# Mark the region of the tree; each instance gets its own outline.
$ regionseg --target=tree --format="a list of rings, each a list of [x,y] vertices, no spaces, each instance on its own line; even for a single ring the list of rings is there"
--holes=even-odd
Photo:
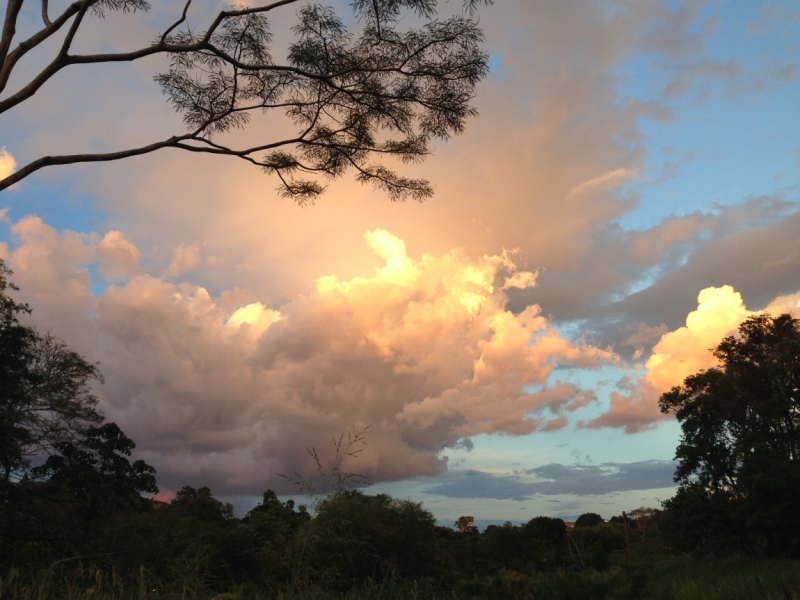
[[[6,290],[17,290],[16,286],[7,279],[12,273],[0,258],[0,462],[1,494],[6,492],[10,483],[20,478],[29,471],[31,457],[52,454],[59,444],[78,440],[87,428],[102,422],[102,414],[96,409],[97,399],[91,392],[91,382],[102,378],[97,368],[50,334],[42,336],[31,327],[22,325],[17,318],[20,313],[30,313],[30,307],[16,302],[7,295]]]
[[[88,428],[82,439],[75,443],[68,441],[56,443],[57,453],[50,456],[44,464],[33,469],[33,475],[48,478],[50,482],[62,484],[79,504],[78,512],[84,521],[83,531],[84,539],[88,538],[90,525],[100,513],[104,505],[115,500],[125,500],[143,493],[157,493],[155,469],[140,459],[131,464],[128,459],[136,445],[115,423],[106,423],[101,426]]]
[[[430,152],[431,139],[447,139],[463,130],[466,118],[477,114],[471,103],[477,83],[487,74],[488,55],[480,48],[484,36],[471,16],[478,4],[493,0],[464,0],[464,14],[440,20],[435,17],[438,0],[353,0],[352,7],[359,32],[352,33],[332,8],[290,0],[278,0],[255,6],[234,6],[220,13],[203,32],[186,26],[191,0],[186,3],[180,17],[149,44],[131,52],[96,54],[72,54],[72,44],[86,16],[102,17],[106,11],[138,12],[150,9],[147,0],[76,0],[51,20],[47,0],[41,2],[42,29],[12,47],[24,0],[8,0],[0,47],[0,114],[10,111],[38,92],[49,80],[68,66],[133,61],[153,55],[167,55],[170,69],[154,77],[175,109],[182,115],[188,131],[139,147],[105,153],[39,157],[0,182],[0,191],[46,166],[116,160],[168,148],[240,158],[280,178],[279,192],[302,204],[316,199],[325,189],[319,177],[333,179],[354,168],[357,180],[384,190],[392,200],[422,199],[433,194],[429,181],[406,178],[372,159],[385,154],[406,163],[422,161]],[[217,136],[246,126],[256,112],[283,111],[296,129],[296,135],[265,140],[251,146],[236,148]],[[298,4],[297,21],[284,63],[274,60],[268,14]],[[19,73],[15,68],[28,52],[58,40],[53,58],[39,73]],[[3,96],[13,73],[22,80],[19,89]],[[406,12],[424,23],[401,30]]]
[[[305,545],[306,568],[310,569],[309,576],[325,578],[331,587],[345,589],[352,587],[354,583],[372,578],[382,580],[388,577],[420,577],[439,576],[442,568],[440,550],[434,516],[419,503],[397,499],[385,494],[368,495],[358,490],[346,490],[327,496],[319,502],[315,516],[302,529],[297,542]]]
[[[599,515],[595,513],[585,513],[580,515],[576,521],[574,526],[577,528],[584,527],[591,527],[600,524],[604,523],[603,518]]]
[[[628,519],[634,523],[637,530],[641,531],[643,539],[645,538],[648,527],[659,518],[661,512],[659,509],[648,507],[640,507],[633,510],[628,513]]]
[[[202,521],[223,521],[232,519],[234,515],[232,504],[223,502],[213,497],[210,489],[206,486],[196,489],[190,486],[184,486],[176,495],[170,504],[171,511],[183,516]]]
[[[683,505],[689,499],[703,496],[696,491],[701,490],[718,511],[721,505],[751,538],[740,540],[745,548],[752,548],[754,540],[765,537],[769,554],[782,554],[798,552],[796,545],[800,534],[800,408],[800,321],[787,314],[775,317],[764,314],[750,317],[739,326],[738,336],[728,336],[712,351],[721,366],[688,377],[682,385],[661,396],[660,405],[662,412],[675,414],[681,424],[682,436],[676,452],[678,464],[674,479],[688,490],[681,496]]]

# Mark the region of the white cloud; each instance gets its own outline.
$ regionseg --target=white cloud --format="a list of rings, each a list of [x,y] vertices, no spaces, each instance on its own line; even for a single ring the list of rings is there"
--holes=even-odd
[[[660,393],[668,391],[673,387],[682,384],[685,378],[702,370],[716,366],[718,362],[710,352],[725,336],[737,329],[738,325],[753,313],[747,310],[741,297],[731,286],[723,286],[719,288],[708,288],[701,291],[698,296],[698,308],[686,317],[686,326],[673,331],[665,333],[654,347],[652,354],[646,363],[647,374],[644,379]]]
[[[138,263],[141,254],[134,244],[124,238],[123,234],[118,231],[109,231],[102,239],[97,250],[102,274],[108,280],[112,280],[132,276],[140,272]]]

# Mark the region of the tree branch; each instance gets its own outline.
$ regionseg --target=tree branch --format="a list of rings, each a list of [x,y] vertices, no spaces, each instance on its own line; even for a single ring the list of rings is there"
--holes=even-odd
[[[168,139],[145,146],[127,150],[109,153],[68,155],[56,156],[46,156],[36,160],[16,171],[4,179],[0,180],[0,192],[20,181],[29,175],[45,167],[51,166],[73,164],[87,162],[106,162],[146,154],[167,147],[177,147],[179,142],[192,137],[193,134],[186,134],[182,136],[174,136]]]
[[[280,0],[266,6],[233,11],[221,11],[202,40],[194,44],[175,45],[160,41],[147,47],[125,53],[117,53],[69,56],[68,51],[81,20],[86,11],[95,0],[81,0],[74,3],[49,27],[44,29],[19,46],[14,52],[21,51],[7,67],[4,61],[0,76],[0,91],[3,90],[14,65],[23,54],[52,35],[72,16],[78,14],[56,59],[52,62],[37,76],[15,94],[0,102],[0,114],[33,96],[48,80],[65,67],[74,64],[89,64],[111,62],[128,62],[156,54],[165,53],[181,54],[205,50],[213,50],[210,39],[213,32],[225,18],[271,11],[282,6],[298,2],[300,0]],[[14,14],[8,39],[8,48],[15,31],[16,13]],[[242,67],[249,70],[264,70],[265,65],[249,66]],[[183,18],[169,28],[160,39],[164,39],[171,30],[182,22]],[[2,42],[6,41],[5,31],[8,27],[9,15],[7,15]],[[15,2],[21,5],[24,0],[10,0],[9,10]],[[0,58],[5,55],[0,44]],[[189,9],[187,3],[184,13]],[[237,60],[230,64],[238,64]]]
[[[2,34],[0,38],[0,64],[4,64],[14,36],[16,33],[16,22],[24,0],[8,0]]]
[[[47,26],[21,43],[5,57],[0,68],[0,92],[4,89],[17,62],[29,51],[59,31],[68,20],[77,13],[83,4],[82,0],[78,0],[67,7],[63,13],[53,22],[48,22]],[[43,0],[43,16],[46,16],[47,5],[47,0]]]
[[[182,15],[179,19],[164,32],[160,39],[159,44],[164,44],[169,33],[175,29],[178,26],[185,21],[187,14],[188,10],[192,0],[188,0],[183,10]]]
[[[48,15],[48,0],[42,0],[41,11],[44,24],[48,27],[52,25]]]

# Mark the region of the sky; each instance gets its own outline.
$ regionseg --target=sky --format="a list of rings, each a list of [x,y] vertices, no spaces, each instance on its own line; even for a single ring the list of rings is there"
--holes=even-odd
[[[123,161],[43,169],[0,194],[0,252],[33,312],[28,323],[56,335],[100,367],[106,381],[96,388],[104,414],[137,442],[136,456],[155,466],[164,499],[184,485],[207,486],[244,514],[268,487],[294,498],[300,492],[277,474],[313,474],[312,447],[326,464],[339,436],[366,430],[363,451],[343,465],[372,482],[367,491],[420,501],[445,525],[468,513],[482,524],[596,512],[607,518],[640,506],[656,506],[674,493],[674,452],[680,436],[679,423],[658,411],[658,397],[689,375],[717,364],[709,350],[756,311],[800,313],[800,1],[499,0],[478,12],[492,69],[473,101],[479,112],[460,137],[436,144],[433,156],[403,172],[432,181],[436,194],[424,202],[394,202],[346,175],[312,206],[301,207],[278,195],[276,180],[241,162],[168,150]],[[153,79],[164,59],[150,58],[130,64],[71,67],[19,107],[0,116],[0,176],[47,154],[118,150],[184,131]],[[145,13],[111,14],[88,22],[76,43],[84,50],[122,51],[144,45],[173,21],[183,6],[170,0]],[[280,115],[255,121],[236,139],[267,142],[288,126]],[[273,17],[276,56],[289,39],[295,8]],[[223,4],[198,2],[188,24],[200,28]],[[20,63],[28,75],[46,63],[50,47]],[[25,8],[21,32],[38,28],[36,7]]]

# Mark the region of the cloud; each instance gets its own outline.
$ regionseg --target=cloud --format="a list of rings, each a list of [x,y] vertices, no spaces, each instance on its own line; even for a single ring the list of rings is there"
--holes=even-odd
[[[453,498],[478,498],[507,499],[522,501],[537,495],[564,495],[593,496],[635,490],[644,490],[674,487],[673,475],[677,464],[672,461],[651,460],[633,463],[604,463],[600,465],[566,465],[554,463],[531,469],[516,472],[512,475],[500,475],[474,470],[449,473],[443,482],[425,489],[426,494],[437,494]]]
[[[683,383],[688,376],[718,366],[719,362],[711,351],[726,336],[735,333],[739,325],[750,316],[762,311],[752,312],[747,309],[740,294],[730,286],[706,288],[699,293],[697,309],[688,314],[685,327],[663,333],[653,349],[645,364],[646,373],[628,395],[612,391],[609,411],[582,425],[591,428],[614,427],[624,427],[627,433],[634,433],[650,428],[659,420],[671,417],[660,413],[657,403],[660,395]],[[800,310],[800,292],[777,298],[763,310],[773,314],[789,312],[797,315]]]
[[[261,473],[303,466],[303,445],[324,443],[331,431],[349,426],[348,414],[375,425],[371,468],[381,476],[442,471],[436,449],[475,431],[519,432],[566,427],[571,407],[595,398],[568,384],[541,385],[540,380],[563,364],[590,366],[609,360],[611,345],[628,361],[645,361],[661,335],[681,327],[700,289],[731,284],[751,307],[794,293],[800,272],[800,212],[779,195],[736,203],[736,181],[722,181],[697,193],[724,202],[631,231],[620,223],[641,222],[704,200],[671,199],[669,189],[648,187],[685,169],[679,156],[694,157],[694,174],[716,162],[689,137],[668,141],[677,148],[659,168],[659,130],[643,122],[716,122],[725,112],[686,113],[686,104],[657,96],[666,86],[748,79],[753,70],[793,76],[790,63],[756,67],[741,53],[709,57],[706,46],[717,24],[703,18],[720,10],[704,3],[509,0],[502,9],[480,13],[490,53],[502,56],[504,78],[481,85],[475,102],[482,113],[456,142],[438,145],[427,163],[403,167],[412,176],[428,177],[437,185],[437,196],[424,204],[396,205],[347,179],[332,183],[325,200],[304,211],[274,195],[275,181],[247,165],[170,151],[116,163],[42,171],[34,177],[53,198],[91,196],[92,206],[137,245],[96,241],[26,222],[17,228],[23,291],[34,296],[35,318],[84,350],[116,375],[104,388],[109,407],[174,480],[211,472],[230,489]],[[23,104],[6,132],[18,157],[140,145],[182,130],[180,120],[152,86],[153,61],[121,71],[83,70]],[[612,410],[594,423],[637,431],[657,423],[657,388],[634,380],[611,397]],[[147,20],[110,15],[106,40],[90,35],[81,42],[88,51],[101,45],[132,48],[156,35],[157,25],[175,20],[168,3],[154,8]],[[484,271],[485,256],[494,257],[492,282],[464,284],[466,304],[452,293],[454,282],[437,282],[428,270],[451,256],[453,269]],[[243,143],[262,142],[263,131],[292,133],[271,119],[236,134]],[[87,267],[96,264],[113,286],[99,297],[92,296]],[[389,225],[398,242],[376,232],[378,254],[363,251],[361,233]],[[565,341],[554,324],[587,334],[587,343]],[[429,266],[400,248],[401,241],[434,257]],[[272,418],[277,406],[293,406],[301,415],[295,428],[283,412]],[[503,262],[502,248],[518,248],[515,273]],[[427,305],[454,312],[438,321],[422,311]],[[279,40],[286,40],[286,20],[272,24]],[[378,264],[386,277],[361,277]],[[107,99],[96,105],[86,104],[87,96]],[[226,460],[238,467],[226,474]]]
[[[636,176],[636,172],[623,168],[612,170],[579,184],[568,191],[566,195],[567,200],[575,197],[593,190],[604,190],[613,189],[631,180]]]
[[[634,360],[638,359],[644,354],[646,346],[651,346],[660,340],[660,338],[669,330],[664,323],[657,327],[650,327],[643,323],[629,325],[626,329],[636,331],[621,343],[625,345],[634,347],[636,350],[633,356]]]
[[[237,309],[228,319],[227,324],[232,327],[242,328],[244,326],[260,334],[267,330],[269,326],[281,319],[281,312],[267,308],[262,302],[255,302]]]
[[[139,250],[118,231],[109,231],[102,239],[97,250],[101,272],[107,281],[134,276],[140,272],[138,263],[141,256]]]
[[[173,258],[164,274],[166,278],[175,278],[199,265],[201,261],[199,254],[199,244],[188,245],[182,244],[175,249]]]
[[[139,443],[140,456],[154,464],[165,487],[206,483],[221,493],[259,493],[268,485],[281,487],[275,472],[314,471],[304,448],[314,446],[324,455],[330,452],[329,438],[352,427],[372,427],[369,445],[359,459],[358,470],[379,481],[443,473],[447,464],[440,451],[451,446],[469,447],[468,437],[482,433],[526,434],[539,429],[552,430],[567,424],[561,415],[593,401],[594,396],[570,383],[547,383],[558,365],[594,368],[617,360],[612,351],[564,339],[534,305],[517,315],[507,311],[506,282],[522,285],[534,283],[534,274],[519,270],[508,253],[471,259],[461,249],[411,258],[402,240],[382,229],[370,230],[363,238],[382,262],[371,275],[342,279],[333,274],[317,279],[310,291],[273,307],[238,290],[213,296],[202,286],[171,281],[169,269],[161,278],[137,270],[138,249],[114,231],[103,237],[56,232],[37,217],[26,218],[11,227],[19,243],[6,257],[26,300],[34,307],[33,322],[59,335],[93,361],[101,358],[106,384],[100,389],[105,413]],[[94,297],[86,266],[97,260],[114,274],[125,266],[127,277]],[[548,422],[542,411],[556,414]]]
[[[0,179],[4,179],[13,173],[16,169],[17,164],[14,158],[7,150],[4,145],[0,150]]]
[[[705,59],[691,64],[677,66],[675,77],[665,86],[663,93],[665,97],[669,99],[681,96],[691,89],[699,81],[703,81],[707,84],[709,79],[715,78],[725,80],[729,80],[742,74],[745,69],[734,58],[725,62]]]
[[[173,248],[176,240],[202,240],[204,257],[227,256],[226,264],[204,262],[196,275],[212,287],[225,290],[243,284],[243,265],[255,266],[259,276],[246,279],[261,294],[282,300],[322,272],[352,277],[371,264],[357,245],[361,232],[388,225],[405,242],[438,253],[460,246],[472,257],[500,253],[503,248],[520,248],[518,261],[533,270],[568,268],[572,273],[581,260],[594,252],[593,235],[599,223],[617,219],[637,202],[635,197],[620,194],[620,186],[647,169],[640,122],[645,118],[668,119],[670,110],[655,99],[637,100],[620,90],[617,69],[641,44],[641,32],[658,30],[660,43],[686,49],[684,37],[696,29],[697,10],[669,10],[656,0],[633,3],[510,1],[502,11],[489,9],[480,14],[489,50],[502,56],[506,79],[481,86],[476,101],[482,117],[471,121],[457,143],[438,145],[434,156],[421,166],[403,167],[415,176],[427,177],[437,185],[437,197],[422,206],[394,206],[370,190],[353,184],[350,177],[331,184],[329,195],[315,207],[302,211],[271,193],[276,182],[257,170],[212,158],[174,152],[141,157],[133,170],[125,163],[94,166],[85,184],[103,212],[125,220],[127,235],[145,247]],[[99,122],[117,126],[118,111],[144,123],[152,137],[181,125],[166,118],[157,92],[148,100],[144,92],[152,86],[143,68],[132,101],[127,97],[92,112],[76,101],[69,109],[87,125],[70,138],[75,145],[93,144]],[[40,138],[65,126],[51,121],[56,111],[42,111],[28,119]],[[121,127],[108,136],[120,147],[138,140],[141,128]],[[264,143],[263,131],[284,131],[270,127],[253,127],[235,134],[246,144]],[[127,40],[137,33],[150,40],[153,32],[124,32]],[[280,37],[284,22],[272,27]],[[52,95],[67,95],[57,86]],[[51,149],[39,139],[41,151]],[[143,116],[142,107],[155,108]]]
[[[708,288],[701,291],[698,296],[698,307],[686,317],[686,326],[664,334],[654,348],[652,354],[646,363],[647,373],[644,378],[659,394],[668,391],[673,387],[682,384],[685,378],[698,372],[718,365],[717,360],[710,351],[727,335],[737,329],[739,324],[753,313],[747,310],[740,295],[730,286],[723,286],[719,288]]]
[[[800,292],[784,296],[780,296],[771,302],[763,311],[774,316],[786,313],[790,314],[796,318],[800,318]]]

